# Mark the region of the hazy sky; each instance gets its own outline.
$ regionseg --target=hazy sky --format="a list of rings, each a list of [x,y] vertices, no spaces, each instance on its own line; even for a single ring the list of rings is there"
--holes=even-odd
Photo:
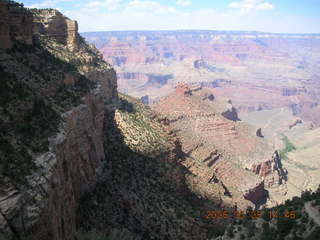
[[[57,8],[70,18],[78,21],[81,32],[90,31],[125,30],[164,30],[187,29],[222,30],[253,30],[271,32],[294,33],[320,33],[320,0],[20,0],[26,7],[49,8]]]

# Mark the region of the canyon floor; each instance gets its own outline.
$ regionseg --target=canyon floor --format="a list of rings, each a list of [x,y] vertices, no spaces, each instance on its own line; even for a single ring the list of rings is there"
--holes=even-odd
[[[320,179],[319,173],[320,167],[320,141],[319,128],[314,128],[312,122],[305,122],[295,116],[293,116],[291,110],[284,108],[268,110],[243,114],[241,117],[242,120],[262,129],[265,137],[266,138],[273,142],[274,147],[278,149],[282,149],[282,163],[288,172],[287,186],[288,192],[284,198],[290,198],[298,195],[306,189],[310,189],[315,190],[318,186]]]

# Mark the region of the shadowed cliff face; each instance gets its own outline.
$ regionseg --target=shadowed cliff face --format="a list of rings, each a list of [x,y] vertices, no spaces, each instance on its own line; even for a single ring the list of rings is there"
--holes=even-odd
[[[214,95],[212,90],[202,88],[204,83],[192,88],[182,83],[174,93],[153,106],[159,112],[160,116],[134,99],[123,95],[118,99],[115,69],[106,63],[95,48],[86,44],[77,32],[77,23],[65,17],[56,10],[27,10],[12,2],[2,0],[0,8],[0,26],[0,94],[0,237],[22,239],[29,236],[33,239],[66,240],[93,238],[134,239],[197,239],[201,240],[217,237],[231,220],[218,220],[208,221],[202,218],[208,210],[230,209],[235,203],[241,209],[251,206],[259,208],[275,190],[279,195],[286,191],[286,172],[282,166],[280,156],[255,129],[241,122],[237,112],[229,100],[222,100]],[[146,80],[146,87],[161,89],[172,81],[173,74],[143,73],[131,71],[121,75],[130,80],[140,76]],[[225,70],[198,59],[188,59],[189,63],[197,69],[222,74]],[[239,68],[240,60],[251,57],[241,53],[234,58],[214,56]],[[158,58],[145,58],[132,54],[132,58],[140,62],[150,64],[156,62]],[[162,57],[168,62],[177,57],[174,52],[166,50]],[[289,97],[300,92],[289,88],[284,88],[282,97]],[[222,78],[218,81],[209,81],[208,85],[231,84]],[[222,44],[215,51],[229,54],[229,49]],[[117,65],[126,64],[127,58],[116,58]]]
[[[10,37],[11,45],[1,46],[0,53],[1,94],[0,121],[0,168],[0,237],[21,239],[29,237],[38,240],[72,240],[92,230],[99,230],[103,236],[132,236],[142,239],[204,239],[222,234],[225,223],[217,221],[213,223],[203,219],[207,211],[217,207],[216,198],[210,199],[195,192],[189,183],[190,173],[181,163],[187,158],[187,154],[182,151],[180,142],[172,136],[158,121],[156,115],[135,100],[125,98],[118,102],[118,97],[115,71],[105,62],[95,48],[86,44],[76,32],[76,23],[69,20],[54,10],[25,10],[19,5],[15,5],[14,14],[23,18],[24,13],[31,14],[35,19],[29,19],[33,29],[32,42]],[[13,15],[9,8],[5,8],[7,16]],[[156,84],[162,84],[162,79],[154,79]],[[8,2],[9,7],[14,3]]]
[[[109,156],[104,169],[101,180],[93,191],[83,197],[79,208],[78,219],[78,238],[83,239],[87,236],[92,236],[108,238],[117,237],[121,239],[203,239],[215,236],[228,221],[221,223],[211,223],[202,219],[208,210],[219,208],[217,204],[195,193],[187,180],[191,173],[182,164],[188,156],[182,151],[180,141],[172,136],[167,128],[157,121],[157,115],[145,106],[133,98],[121,95],[119,107],[116,111],[108,113],[105,123],[105,155]]]
[[[76,229],[75,216],[79,198],[86,192],[93,188],[102,169],[102,162],[106,159],[103,143],[103,129],[105,118],[105,110],[113,108],[118,96],[115,71],[102,58],[95,48],[89,45],[78,35],[76,22],[70,20],[55,10],[26,10],[19,5],[10,1],[0,1],[1,23],[7,24],[10,28],[1,27],[1,39],[0,52],[1,95],[0,112],[0,171],[0,228],[3,233],[19,238],[30,235],[35,239],[52,239],[59,240],[74,239]]]
[[[10,48],[13,44],[12,40],[14,39],[19,40],[27,44],[32,44],[33,26],[33,17],[31,13],[25,9],[20,4],[13,2],[7,5],[8,1],[5,0],[0,2],[0,48]]]

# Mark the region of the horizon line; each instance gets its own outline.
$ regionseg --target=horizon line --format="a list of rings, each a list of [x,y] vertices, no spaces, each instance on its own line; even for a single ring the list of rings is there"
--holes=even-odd
[[[265,34],[284,35],[320,35],[320,32],[316,33],[315,32],[305,33],[301,33],[297,32],[295,33],[275,32],[268,32],[256,30],[224,30],[196,29],[180,29],[168,30],[164,29],[158,30],[154,30],[150,29],[146,30],[139,30],[135,29],[137,30],[109,30],[89,31],[83,31],[79,32],[80,34],[85,33],[90,33],[109,32],[197,32],[195,31],[202,32],[214,32],[233,33],[248,33]]]

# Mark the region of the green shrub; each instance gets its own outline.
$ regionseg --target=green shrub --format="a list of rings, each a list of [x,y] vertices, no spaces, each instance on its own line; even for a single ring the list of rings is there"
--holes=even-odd
[[[280,151],[280,155],[282,159],[287,159],[287,155],[288,153],[293,151],[297,149],[296,148],[290,141],[287,136],[283,135],[283,138],[282,139],[284,143],[285,147]]]

